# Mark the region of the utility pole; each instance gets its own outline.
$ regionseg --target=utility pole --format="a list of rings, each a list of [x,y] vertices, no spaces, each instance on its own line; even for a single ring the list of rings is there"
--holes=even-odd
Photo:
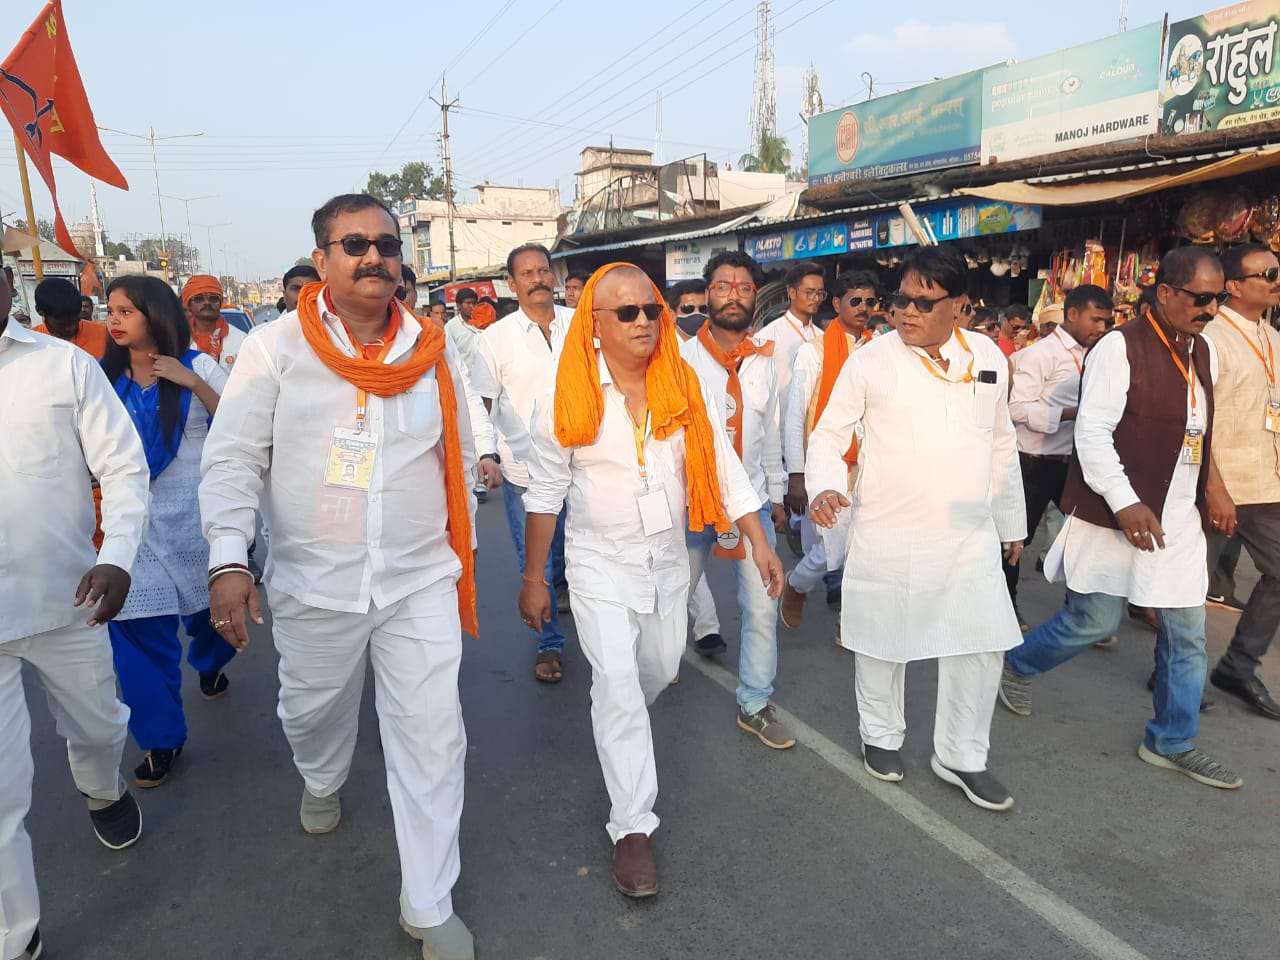
[[[450,101],[447,96],[446,80],[442,77],[441,88],[441,96],[439,100],[431,99],[441,108],[443,131],[443,155],[449,243],[449,274],[451,282],[456,280],[456,248],[454,238],[454,205],[452,185],[451,160],[449,141],[448,117],[450,109],[458,105],[458,98]]]

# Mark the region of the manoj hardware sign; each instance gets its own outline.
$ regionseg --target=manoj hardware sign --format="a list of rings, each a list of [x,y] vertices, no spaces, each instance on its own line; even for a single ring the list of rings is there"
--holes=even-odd
[[[1280,119],[1280,60],[1276,57],[1280,31],[1280,0],[1249,0],[1169,26],[1169,50],[1164,69],[1165,98],[1164,133],[1170,135],[1227,129]]]
[[[982,71],[976,71],[811,117],[808,128],[810,186],[860,179],[879,179],[974,163],[978,161],[981,130]]]
[[[681,281],[692,279],[702,279],[705,264],[717,254],[729,250],[735,251],[739,250],[739,237],[735,234],[725,234],[688,240],[670,241],[665,244],[666,272],[666,282],[668,286]]]
[[[984,164],[1033,157],[1144,136],[1158,131],[1162,26],[1156,23],[1024,62],[990,67],[983,72],[981,159]]]

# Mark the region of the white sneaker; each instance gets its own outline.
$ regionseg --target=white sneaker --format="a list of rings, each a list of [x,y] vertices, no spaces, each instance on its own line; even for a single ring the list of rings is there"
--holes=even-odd
[[[341,808],[339,794],[335,793],[323,798],[314,796],[305,787],[300,809],[300,819],[302,827],[307,834],[320,835],[329,833],[336,829],[341,819]]]
[[[402,915],[399,919],[400,927],[414,939],[422,942],[422,960],[475,960],[474,942],[470,931],[456,914],[452,914],[445,922],[439,925],[425,928],[415,927],[409,924]]]

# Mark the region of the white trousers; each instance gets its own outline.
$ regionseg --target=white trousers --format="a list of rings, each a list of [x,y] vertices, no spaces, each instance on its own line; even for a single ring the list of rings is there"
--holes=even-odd
[[[598,757],[611,803],[610,817],[606,827],[612,843],[631,833],[652,834],[660,822],[652,810],[657,796],[657,780],[651,727],[647,708],[676,675],[687,632],[686,612],[682,604],[665,616],[637,613],[622,605],[579,596],[570,589],[579,643],[592,668],[591,716]]]
[[[461,635],[456,589],[452,581],[441,581],[382,609],[371,608],[366,614],[343,613],[311,607],[277,591],[270,591],[274,638],[279,655],[280,698],[277,711],[308,791],[321,798],[336,793],[347,780],[356,741],[360,701],[368,662],[372,662],[377,711],[402,876],[400,903],[403,916],[412,926],[429,927],[444,923],[452,914],[451,890],[460,872],[459,828],[463,799],[466,740],[458,694]]]
[[[788,581],[794,590],[802,594],[808,594],[823,581],[823,577],[828,571],[827,555],[823,539],[812,521],[807,516],[799,518],[799,526],[804,556],[789,574]]]
[[[938,684],[934,733],[934,752],[945,767],[962,772],[976,772],[986,770],[990,728],[1002,670],[1003,653],[991,652],[938,658]],[[864,744],[890,750],[900,750],[905,737],[904,690],[906,664],[884,661],[858,653],[855,657],[855,689],[859,715],[859,731]]]
[[[698,579],[690,594],[688,608],[688,616],[693,626],[693,637],[697,640],[712,634],[719,634],[720,628],[715,602],[704,575]]]
[[[31,804],[34,767],[30,746],[31,727],[21,674],[23,661],[32,665],[42,683],[59,734],[66,739],[69,764],[76,788],[93,799],[113,801],[121,797],[125,788],[118,771],[127,734],[128,708],[118,700],[110,643],[106,626],[90,628],[79,620],[71,626],[0,644],[0,959],[21,956],[38,924],[39,909],[31,843],[23,822]]]

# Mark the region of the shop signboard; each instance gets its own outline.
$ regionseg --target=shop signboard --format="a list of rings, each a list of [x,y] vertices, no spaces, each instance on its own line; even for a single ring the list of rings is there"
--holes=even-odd
[[[1163,131],[1167,136],[1230,129],[1280,119],[1280,0],[1249,0],[1170,25],[1168,53],[1164,67],[1165,102]]]
[[[848,250],[848,228],[844,222],[822,224],[804,228],[747,237],[744,244],[745,251],[760,263],[787,260],[805,259],[842,254]]]
[[[455,305],[457,292],[462,289],[468,288],[474,291],[481,298],[497,299],[499,295],[492,280],[475,280],[473,281],[458,281],[445,284],[443,288],[444,303],[451,307]]]
[[[981,161],[985,164],[1039,156],[1140,137],[1158,132],[1162,25],[1155,23],[1021,63],[1008,63],[983,70]]]
[[[705,265],[718,253],[739,250],[739,237],[735,234],[722,234],[688,240],[668,241],[665,245],[666,269],[666,282],[668,286],[686,280],[702,278]]]
[[[982,71],[975,71],[818,115],[808,120],[809,186],[864,179],[879,179],[974,163],[979,159]]]
[[[941,202],[917,208],[915,212],[922,225],[929,229],[938,242],[1038,229],[1042,224],[1042,208],[1037,205],[1020,205],[994,201],[967,199]],[[874,224],[874,240],[876,249],[910,245],[917,242],[902,216],[895,212],[876,217]]]

